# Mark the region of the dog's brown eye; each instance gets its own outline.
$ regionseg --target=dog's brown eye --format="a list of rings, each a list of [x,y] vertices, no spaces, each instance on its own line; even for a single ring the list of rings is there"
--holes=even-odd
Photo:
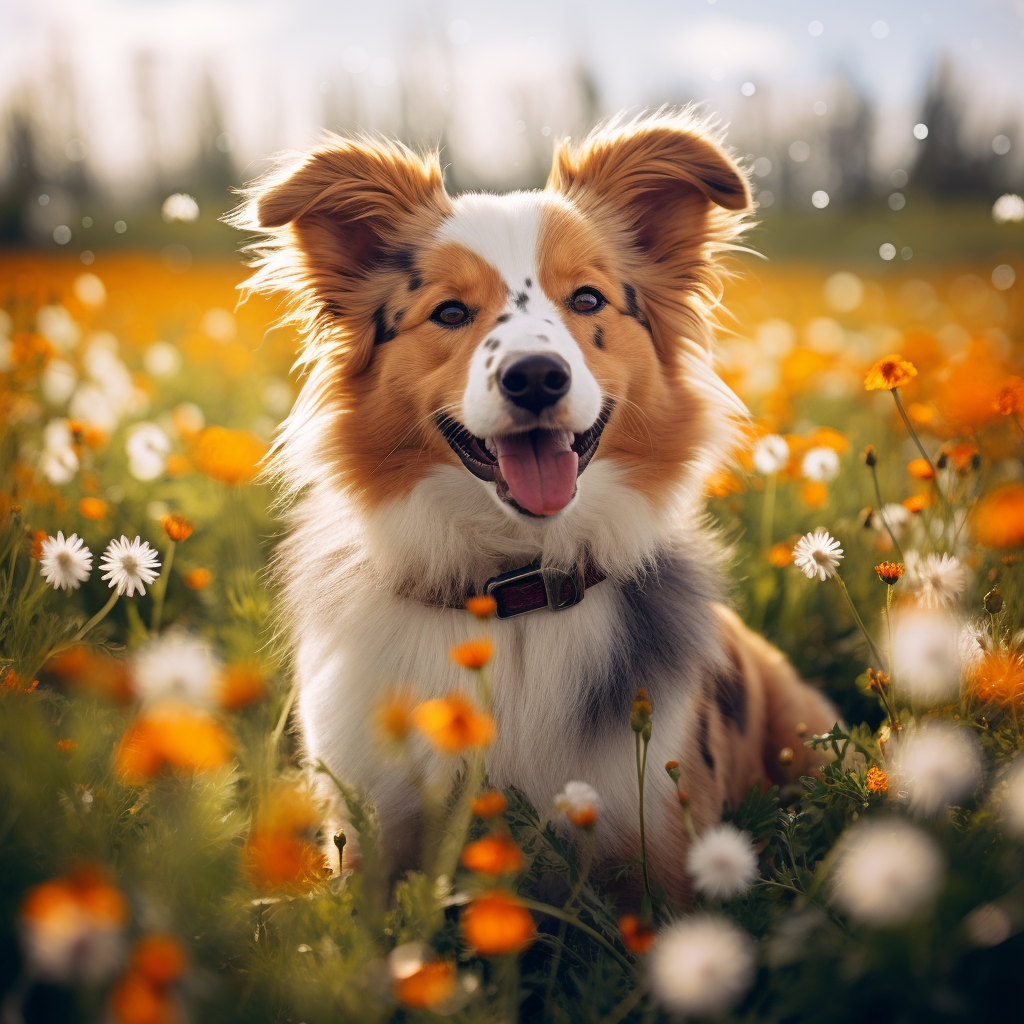
[[[605,305],[606,300],[595,288],[585,287],[577,290],[573,295],[570,301],[571,308],[577,313],[594,313]]]
[[[432,313],[430,319],[439,325],[445,327],[456,327],[468,322],[470,318],[470,311],[463,303],[455,301],[448,301],[439,305]]]

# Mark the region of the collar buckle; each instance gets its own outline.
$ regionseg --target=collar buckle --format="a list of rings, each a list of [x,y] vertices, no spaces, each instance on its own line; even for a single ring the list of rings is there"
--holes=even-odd
[[[585,574],[581,565],[576,565],[569,571],[553,567],[541,567],[535,562],[530,565],[501,574],[488,580],[484,587],[484,593],[494,597],[497,605],[496,617],[506,618],[547,607],[553,611],[560,611],[578,604],[584,599],[586,587]]]

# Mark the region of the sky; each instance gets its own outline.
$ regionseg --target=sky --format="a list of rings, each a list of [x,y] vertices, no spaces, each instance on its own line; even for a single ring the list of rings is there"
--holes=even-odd
[[[358,3],[315,0],[0,0],[0,108],[29,94],[43,111],[60,108],[53,100],[56,61],[70,69],[75,104],[56,146],[78,137],[93,167],[113,179],[128,179],[144,165],[154,144],[171,157],[195,142],[195,83],[208,74],[223,100],[230,145],[241,165],[258,169],[271,150],[308,145],[334,105],[347,104],[364,126],[390,129],[399,100],[398,81],[411,81],[412,119],[423,101],[444,109],[454,126],[456,150],[493,177],[526,157],[522,137],[558,135],[577,124],[582,113],[571,87],[575,68],[585,67],[594,78],[603,112],[694,99],[728,123],[767,117],[797,123],[829,97],[839,68],[878,104],[881,142],[895,154],[909,145],[923,90],[940,56],[951,57],[985,125],[1011,121],[1024,113],[1024,0],[862,0],[858,3],[805,0],[521,0],[514,4],[419,0],[375,0]],[[147,103],[159,112],[160,136],[156,143],[140,127],[140,108]],[[139,89],[142,55],[150,70],[151,91]]]

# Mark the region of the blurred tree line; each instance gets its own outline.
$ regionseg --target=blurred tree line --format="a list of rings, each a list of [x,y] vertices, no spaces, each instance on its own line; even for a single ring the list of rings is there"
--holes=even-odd
[[[132,79],[139,145],[145,156],[132,188],[103,180],[91,162],[70,62],[55,59],[45,89],[24,87],[13,93],[0,117],[0,246],[54,245],[57,226],[96,221],[90,242],[75,236],[76,246],[120,242],[110,230],[116,218],[132,212],[135,245],[163,237],[170,228],[160,223],[159,210],[164,197],[182,190],[198,199],[210,248],[234,247],[236,239],[215,220],[234,203],[230,190],[262,169],[260,163],[241,164],[213,74],[207,71],[181,90],[181,103],[191,106],[191,141],[170,157],[160,116],[154,55],[139,54]],[[1024,140],[1019,124],[980,124],[969,116],[970,93],[948,60],[936,67],[916,118],[928,128],[927,137],[914,140],[906,167],[884,167],[878,112],[850,74],[839,70],[827,95],[804,120],[780,116],[768,84],[758,89],[730,125],[729,142],[750,160],[761,210],[804,208],[815,190],[826,190],[831,205],[853,209],[887,196],[894,211],[908,194],[939,200],[991,202],[1004,191],[1021,191],[1020,147]],[[461,154],[453,94],[437,86],[437,52],[425,50],[402,61],[393,90],[396,101],[385,107],[369,104],[349,73],[320,86],[320,123],[343,134],[373,128],[421,147],[440,145],[450,189],[542,186],[554,138],[564,131],[581,132],[608,113],[592,71],[579,62],[561,84],[563,124],[539,130],[549,98],[542,87],[521,87],[507,98],[505,116],[517,117],[517,154],[498,175],[483,173]],[[267,139],[267,154],[280,146],[280,138]]]

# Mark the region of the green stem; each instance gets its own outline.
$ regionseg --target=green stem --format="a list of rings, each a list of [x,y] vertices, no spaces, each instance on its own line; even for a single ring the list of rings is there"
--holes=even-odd
[[[844,594],[857,625],[860,629],[868,644],[874,658],[876,659],[879,666],[884,665],[884,660],[877,646],[871,637],[856,608],[847,587],[840,574],[836,571],[835,576]]]
[[[773,472],[767,476],[765,496],[762,508],[761,537],[761,546],[763,551],[767,551],[771,545],[774,521],[774,509],[777,485],[777,473]]]
[[[643,985],[637,985],[608,1015],[601,1020],[599,1024],[619,1024],[634,1008],[647,992]]]
[[[636,746],[636,756],[639,790],[639,809],[641,856],[644,884],[647,895],[653,901],[649,880],[645,836],[644,795],[644,789],[647,742],[643,739],[643,752],[641,756],[641,746],[642,738],[640,732],[635,732]]]
[[[924,448],[916,432],[912,426],[902,404],[897,388],[892,388],[891,392],[898,410],[909,433],[922,456],[929,466],[932,472],[935,489],[941,500],[945,503],[946,499],[939,485],[936,468]]]
[[[886,608],[886,618],[889,659],[890,697],[893,706],[895,707],[896,699],[894,651],[893,633],[891,623],[891,607],[893,588],[892,586],[887,585]]]
[[[520,901],[527,909],[548,915],[571,925],[594,940],[619,963],[628,974],[633,974],[634,966],[603,936],[599,932],[580,921],[578,917],[560,909],[544,903],[519,896]]]
[[[893,544],[900,555],[900,560],[905,563],[905,557],[895,533],[891,527],[883,510],[884,504],[880,491],[877,475],[876,465],[869,465],[871,473],[878,506],[878,515],[891,539]]]
[[[151,635],[155,637],[159,632],[164,604],[164,600],[170,575],[170,571],[173,563],[176,545],[174,541],[170,540],[163,566],[163,570],[153,590],[153,606],[150,629]]]
[[[120,592],[115,588],[106,604],[90,619],[86,623],[75,635],[70,642],[70,646],[76,644],[100,622],[110,611],[120,596]]]
[[[274,730],[269,739],[269,749],[272,755],[276,750],[286,725],[290,713],[297,695],[297,684],[293,684],[289,691],[283,706],[277,723]]]

